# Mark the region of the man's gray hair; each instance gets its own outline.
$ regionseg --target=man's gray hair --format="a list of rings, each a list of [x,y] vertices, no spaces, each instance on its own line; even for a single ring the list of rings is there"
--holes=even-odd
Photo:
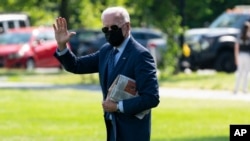
[[[102,21],[104,19],[104,15],[108,14],[117,13],[121,14],[122,19],[123,17],[123,22],[130,22],[130,17],[128,12],[125,8],[118,6],[116,7],[109,7],[105,9],[102,13],[101,17]]]

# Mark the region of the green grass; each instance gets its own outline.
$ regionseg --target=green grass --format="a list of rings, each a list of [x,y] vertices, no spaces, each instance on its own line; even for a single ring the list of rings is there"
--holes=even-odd
[[[87,139],[87,140],[92,141],[102,140],[105,136],[105,128],[103,122],[101,104],[101,95],[86,91],[81,91],[67,90],[40,90],[39,91],[33,90],[1,90],[0,111],[0,140],[33,141],[79,141]]]
[[[246,108],[250,104],[246,102],[238,102],[215,100],[195,100],[164,98],[158,108],[154,109],[154,115],[153,126],[157,130],[153,133],[156,133],[152,136],[155,137],[156,141],[162,139],[162,141],[229,141],[229,124],[246,124],[250,122],[249,118],[245,117],[249,115],[250,113],[246,112]],[[165,135],[164,133],[159,131],[164,131]]]
[[[93,74],[88,74],[84,75],[74,74],[64,71],[55,72],[49,73],[31,72],[27,72],[24,70],[9,69],[11,70],[4,69],[0,69],[0,77],[6,81],[11,82],[33,82],[46,83],[66,85],[69,84],[99,84],[98,74],[97,73]]]
[[[177,74],[179,75],[169,75],[159,79],[160,81],[160,85],[161,87],[176,88],[180,88],[189,89],[189,88],[193,89],[193,88],[197,89],[201,89],[220,90],[228,90],[232,91],[234,87],[235,83],[235,74],[233,73],[219,73],[215,72],[211,73],[206,73],[194,72],[189,74],[181,73]]]
[[[3,141],[84,141],[103,141],[106,137],[101,105],[102,96],[100,92],[67,89],[57,90],[17,90],[1,89],[0,94],[0,140]],[[250,104],[250,102],[222,100],[212,100],[178,99],[161,97],[161,102],[157,108],[153,109],[152,120],[152,141],[229,141],[229,124],[250,124],[250,112],[246,111]]]
[[[65,89],[59,90],[18,90],[0,89],[0,141],[55,141],[104,141],[106,136],[101,106],[101,93],[86,91]],[[175,99],[162,97],[160,105],[153,110],[152,125],[152,141],[229,141],[229,124],[250,124],[249,118],[250,114],[245,108],[250,106],[248,102],[213,100]],[[187,74],[181,73],[177,75],[163,75],[159,76],[160,87],[176,88],[191,88],[204,89],[225,90],[233,90],[235,74],[219,73],[205,74],[193,73]],[[32,72],[26,72],[22,70],[10,70],[0,69],[0,82],[34,82],[56,84],[66,85],[73,84],[98,84],[98,74],[84,75],[78,75],[69,73],[64,71],[48,74]]]
[[[232,91],[234,86],[235,78],[235,74],[233,73],[230,74],[226,73],[218,73],[200,74],[199,72],[196,72],[188,74],[182,73],[177,74],[179,75],[173,75],[163,74],[159,76],[159,82],[161,87],[165,87],[174,88],[172,87],[181,88],[186,88],[184,89],[191,88],[201,89],[224,90],[228,90]],[[22,70],[10,70],[0,69],[0,82],[1,80],[1,76],[4,77],[5,81],[12,82],[37,82],[57,84],[65,85],[74,84],[99,84],[98,74],[97,73],[93,74],[82,75],[74,74],[67,72],[63,71],[55,73],[43,74],[45,73],[35,73],[33,72],[29,73]]]

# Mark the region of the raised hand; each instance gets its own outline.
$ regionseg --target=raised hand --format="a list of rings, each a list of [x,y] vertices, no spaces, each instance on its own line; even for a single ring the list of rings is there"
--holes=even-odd
[[[53,25],[54,30],[55,34],[55,38],[56,40],[58,45],[58,49],[61,51],[65,49],[66,47],[66,43],[69,41],[70,37],[76,34],[75,32],[68,32],[67,26],[67,22],[66,22],[65,18],[60,17],[56,19],[56,23],[54,24]]]

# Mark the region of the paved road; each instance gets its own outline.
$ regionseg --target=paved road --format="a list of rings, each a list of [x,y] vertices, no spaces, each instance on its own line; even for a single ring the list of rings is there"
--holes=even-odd
[[[209,90],[191,89],[187,89],[169,88],[161,88],[159,89],[160,93],[160,97],[170,97],[181,98],[210,99],[220,99],[233,100],[250,101],[250,92],[249,94],[237,93],[239,94],[234,94],[230,91],[217,91]],[[3,89],[80,89],[96,91],[101,91],[100,86],[98,85],[57,85],[38,83],[22,83],[4,82],[0,82],[0,92],[2,88]]]
[[[0,82],[0,89],[81,89],[97,91],[101,91],[101,89],[99,85],[57,85],[42,83],[23,83],[7,82]]]

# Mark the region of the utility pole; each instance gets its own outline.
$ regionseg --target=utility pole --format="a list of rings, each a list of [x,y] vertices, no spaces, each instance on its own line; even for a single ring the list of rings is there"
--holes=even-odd
[[[181,25],[180,25],[183,30],[182,30],[183,32],[180,34],[179,39],[179,46],[181,50],[182,50],[184,43],[185,38],[184,35],[185,30],[184,32],[184,30],[185,24],[186,26],[185,19],[185,0],[179,0],[179,11],[181,18]],[[182,56],[179,56],[177,65],[176,66],[175,72],[174,72],[175,74],[179,73],[180,69],[180,65]]]
[[[61,0],[61,1],[59,9],[59,14],[60,16],[65,18],[67,22],[69,28],[71,28],[71,25],[69,23],[69,12],[68,8],[69,10],[68,4],[69,6],[68,2],[70,1],[66,0]]]
[[[180,14],[182,19],[181,22],[181,26],[183,30],[183,32],[184,32],[184,28],[186,24],[185,9],[185,0],[179,0],[180,4],[179,3],[180,10]],[[184,34],[184,33],[181,33],[179,40],[180,44],[181,49],[182,48],[184,43],[184,39],[185,41],[184,37],[185,39]]]

